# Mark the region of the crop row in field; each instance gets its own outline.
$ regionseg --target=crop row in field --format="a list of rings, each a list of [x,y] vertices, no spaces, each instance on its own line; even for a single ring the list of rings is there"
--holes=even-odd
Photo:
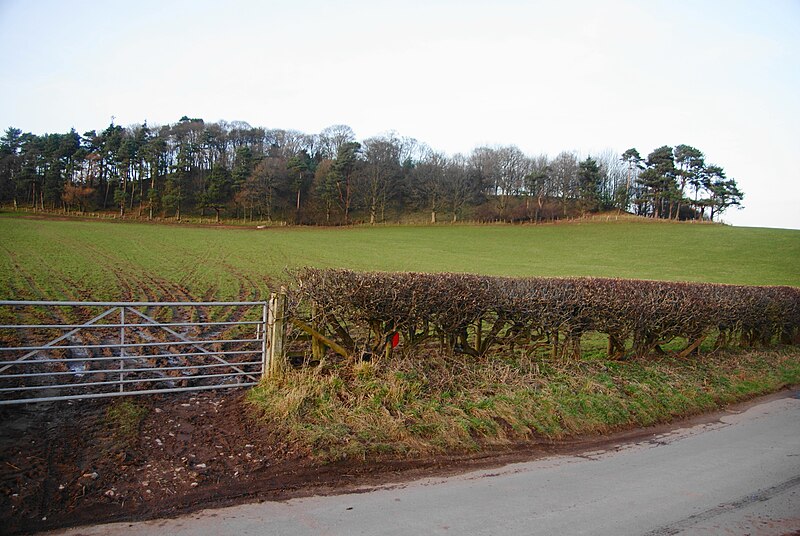
[[[303,266],[348,268],[358,270],[457,272],[512,276],[592,276],[765,285],[800,285],[800,231],[644,222],[599,222],[533,226],[391,226],[343,228],[290,228],[246,229],[31,219],[0,214],[0,297],[7,299],[263,299],[272,285],[289,279],[288,271]]]

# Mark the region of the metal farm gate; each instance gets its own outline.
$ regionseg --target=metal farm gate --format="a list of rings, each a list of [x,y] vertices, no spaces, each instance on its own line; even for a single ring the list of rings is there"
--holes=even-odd
[[[255,385],[269,368],[269,346],[268,327],[274,324],[274,299],[268,302],[69,302],[47,301],[0,301],[0,405],[153,393],[181,392]]]

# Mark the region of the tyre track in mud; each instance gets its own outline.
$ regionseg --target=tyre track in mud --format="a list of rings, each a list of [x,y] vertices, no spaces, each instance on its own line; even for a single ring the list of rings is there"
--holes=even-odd
[[[29,271],[25,269],[19,262],[16,254],[10,249],[1,244],[0,245],[10,260],[16,272],[26,285],[27,289],[17,289],[20,294],[9,299],[24,300],[53,300],[58,298],[47,294],[36,281]],[[49,311],[53,318],[48,319],[44,317],[45,320],[55,320],[55,322],[68,322],[68,318],[64,315],[60,309],[50,308]],[[69,297],[69,294],[62,291],[61,294],[65,297]],[[33,318],[43,319],[38,315],[33,315]],[[24,318],[19,319],[24,321]]]
[[[107,276],[111,275],[122,296],[91,295],[77,282],[71,280],[66,276],[60,278],[71,285],[72,293],[67,296],[72,299],[87,299],[93,301],[113,298],[134,301],[194,301],[195,297],[180,286],[142,270],[137,270],[135,266],[124,267],[120,265],[120,259],[96,247],[85,244],[80,244],[84,252],[92,257]],[[198,307],[190,307],[191,313],[186,313],[185,308],[179,307],[170,308],[167,312],[163,308],[148,307],[143,310],[149,316],[158,316],[162,312],[171,322],[184,322],[202,320],[208,317],[208,312]],[[71,340],[77,344],[114,344],[119,342],[117,331],[103,333],[93,330],[83,330],[77,340]],[[140,339],[163,342],[168,342],[175,339],[164,331],[155,328],[151,331],[145,328],[129,334],[131,338],[128,342]],[[73,316],[83,313],[78,320],[73,319],[74,323],[83,322],[96,315],[97,311],[86,308],[75,308]],[[107,368],[107,362],[90,362],[84,362],[85,371],[89,371]],[[51,301],[54,296],[48,296],[37,286],[32,278],[28,277],[30,286],[37,291],[38,298]],[[113,356],[108,350],[96,351],[89,348],[82,357]],[[199,328],[195,327],[178,328],[185,335],[195,335],[199,333]],[[58,315],[56,322],[69,323],[63,315]],[[76,248],[78,244],[72,241],[67,241],[66,247]],[[49,311],[60,311],[57,307]],[[79,357],[76,355],[68,355],[65,357]],[[19,268],[20,274],[25,273]]]
[[[51,504],[57,501],[57,492],[61,483],[58,459],[58,453],[67,449],[66,438],[81,434],[77,425],[62,412],[55,412],[47,411],[47,417],[51,419],[44,433],[46,438],[47,450],[45,465],[45,476],[41,484],[41,500],[39,506],[39,512],[42,517],[46,516]]]
[[[261,291],[261,287],[251,276],[227,263],[223,263],[223,266],[231,273],[236,276],[239,286],[237,297],[237,301],[267,301],[268,295],[262,295]],[[265,277],[268,287],[273,287],[269,277]],[[265,291],[269,294],[269,288]],[[238,311],[241,313],[247,311]]]
[[[15,321],[21,323],[33,323],[82,324],[100,313],[101,309],[96,307],[75,306],[71,307],[45,307],[46,315],[39,313],[37,307],[27,307],[16,310]],[[3,247],[35,296],[28,295],[25,297],[46,301],[57,301],[59,297],[68,300],[76,300],[86,299],[92,301],[112,298],[106,295],[102,296],[88,295],[83,283],[60,271],[53,281],[58,281],[61,287],[71,289],[60,292],[61,296],[46,293],[36,282],[34,278],[23,269],[12,252]],[[59,345],[82,345],[113,344],[118,342],[116,329],[110,335],[102,329],[84,329],[69,337]],[[34,366],[47,364],[47,358],[78,358],[111,357],[109,350],[87,349],[74,349],[45,351],[45,360],[34,358],[30,361]],[[73,365],[61,364],[52,364],[46,369],[26,369],[19,372],[66,372],[70,370],[79,373],[91,374],[93,370],[107,369],[107,361],[81,361]],[[43,345],[64,334],[63,330],[25,330],[24,338],[18,341],[18,345]],[[36,384],[44,387],[56,383],[63,383],[60,376],[51,376]],[[75,393],[69,392],[65,393],[60,389],[47,391],[47,395],[56,396]],[[95,259],[102,257],[109,258],[101,252],[91,248]],[[124,288],[126,281],[122,278],[117,277],[118,284]],[[106,267],[108,263],[100,265]]]
[[[9,272],[9,278],[8,283],[11,294],[7,297],[10,299],[26,295],[18,286],[18,277],[11,277],[11,273],[21,273],[21,268],[16,259],[16,255],[8,248],[1,243],[0,242],[0,247],[8,258],[14,269]]]
[[[192,294],[182,285],[143,270],[126,269],[119,266],[118,259],[91,246],[94,257],[103,259],[107,272],[112,274],[123,288],[128,299],[139,299],[152,302],[165,301],[191,302],[198,301],[198,297]],[[171,316],[167,319],[171,322],[204,322],[213,320],[228,321],[241,321],[253,307],[225,307],[220,314],[221,318],[216,318],[212,310],[221,308],[202,305],[187,307],[175,307],[169,308]],[[227,326],[222,329],[203,332],[201,326],[187,326],[174,329],[183,336],[208,339],[220,337],[225,339],[237,326]],[[252,300],[257,294],[257,287],[254,281],[245,275],[230,268],[231,272],[235,272],[239,283],[238,300],[243,301]],[[155,338],[164,343],[175,339],[166,332],[156,329]],[[149,307],[144,310],[147,315],[158,319],[159,310],[165,308]],[[197,276],[197,270],[192,270],[191,274],[180,280],[186,285]],[[244,343],[239,347],[226,349],[243,349],[248,343]],[[230,362],[235,363],[237,359],[231,357]],[[211,297],[208,289],[206,296]]]
[[[190,269],[190,273],[185,276],[177,283],[134,265],[121,266],[119,259],[102,250],[90,245],[84,245],[92,254],[96,258],[102,258],[104,266],[117,282],[119,288],[123,289],[123,299],[127,301],[148,301],[153,302],[172,301],[187,302],[198,301],[198,297],[190,293],[182,283],[192,278],[197,269]],[[175,308],[176,316],[173,321],[194,321],[180,308]],[[206,307],[198,307],[200,320],[208,319],[208,311]],[[149,315],[154,312],[153,308],[149,307],[144,310]]]
[[[102,268],[104,274],[110,274],[116,282],[116,288],[120,289],[120,294],[116,296],[98,295],[91,294],[86,289],[80,292],[82,299],[87,299],[91,301],[116,300],[127,301],[165,301],[170,299],[168,291],[160,294],[153,290],[153,285],[142,279],[141,272],[146,278],[146,272],[137,270],[136,266],[121,267],[119,258],[114,256],[103,250],[90,244],[80,243],[68,239],[64,241],[76,248],[81,248],[94,259],[95,259]],[[145,310],[150,313],[150,307]],[[101,338],[98,343],[104,342]],[[74,288],[81,288],[79,285]]]
[[[188,302],[199,301],[197,296],[190,293],[184,286],[184,282],[193,278],[196,270],[190,262],[185,265],[189,272],[180,278],[177,283],[144,269],[143,267],[130,264],[126,266],[121,266],[121,260],[94,246],[83,244],[81,246],[90,251],[94,258],[102,258],[104,266],[117,282],[119,288],[123,289],[122,299],[126,301],[143,301],[156,302],[169,301]],[[175,315],[171,319],[176,322],[203,321],[208,318],[208,311],[206,307],[200,306],[191,309],[197,310],[197,319],[187,315],[183,308],[174,308]],[[149,316],[158,312],[152,307],[148,307],[143,311]]]
[[[110,273],[117,282],[117,286],[121,291],[119,296],[88,296],[89,299],[96,300],[144,301],[168,301],[173,297],[167,286],[172,285],[179,286],[155,275],[146,270],[142,266],[132,263],[112,254],[101,248],[91,244],[67,238],[62,242],[98,262],[106,274]],[[159,295],[147,283],[159,283],[155,286],[164,292]],[[189,295],[184,290],[182,294]]]
[[[90,294],[83,281],[76,281],[63,272],[58,279],[71,291],[63,293],[70,299],[86,299],[90,300],[119,299],[134,301],[197,301],[198,297],[191,294],[185,287],[198,278],[197,264],[187,263],[188,271],[177,283],[164,278],[133,264],[125,265],[123,259],[92,244],[81,243],[73,239],[62,240],[65,249],[80,251],[83,255],[91,257],[106,277],[110,276],[119,292],[116,296]],[[238,321],[244,318],[253,308],[231,306],[223,308],[210,308],[206,305],[187,308],[175,307],[167,311],[157,307],[148,307],[142,310],[149,316],[175,322],[200,322],[213,320]],[[226,263],[225,267],[238,283],[237,300],[246,301],[254,300],[259,294],[259,287],[253,279]],[[16,270],[23,276],[34,295],[40,299],[54,299],[42,290],[31,275],[24,271],[15,256],[4,247]],[[117,343],[116,333],[102,335],[95,330],[84,330],[78,343],[87,344]],[[140,333],[145,339],[167,342],[175,339],[164,331],[157,330],[149,335]],[[198,337],[202,334],[200,326],[188,326],[176,330],[184,336]],[[228,327],[208,333],[208,337],[226,337],[235,327]],[[82,322],[98,313],[87,309],[80,308],[72,310],[80,314]],[[217,284],[204,293],[203,298],[209,301],[215,297]],[[105,367],[92,366],[103,362],[88,362],[84,365],[86,371]],[[58,315],[57,322],[68,323],[64,315]],[[90,350],[83,357],[96,357],[96,352]],[[214,315],[212,309],[220,309]],[[52,311],[60,311],[56,307]]]
[[[205,295],[206,299],[215,299],[223,301],[239,301],[243,302],[260,301],[259,285],[248,275],[227,263],[222,261],[221,265],[227,273],[233,275],[237,283],[238,288],[235,296],[219,296],[210,294],[210,288]],[[237,322],[261,319],[260,309],[254,312],[257,308],[253,306],[226,306],[222,307],[201,307],[197,308],[204,313],[204,321]],[[204,334],[204,338],[220,338],[225,339],[248,338],[257,338],[255,327],[231,326],[217,326]],[[233,356],[225,359],[234,364],[238,361],[252,361],[252,356],[247,353],[240,356]],[[232,347],[226,347],[231,350],[251,350],[253,343],[242,343]],[[194,276],[183,280],[186,285],[199,275],[194,271]]]
[[[48,307],[43,309],[38,307],[27,306],[10,308],[8,312],[8,323],[29,324],[62,324],[77,323],[81,313],[73,308]],[[57,298],[45,292],[30,272],[24,269],[19,262],[16,254],[10,249],[0,244],[19,277],[23,280],[26,286],[24,290],[17,288],[14,296],[9,299],[24,300],[40,300],[44,301],[53,300]],[[2,339],[7,339],[1,344],[5,346],[37,346],[45,344],[62,335],[64,331],[58,330],[18,330],[11,331],[5,330]],[[67,286],[67,281],[63,279],[58,283],[62,288],[61,294],[63,298],[71,296],[62,289]],[[0,360],[13,359],[14,354],[4,354]],[[31,364],[38,360],[38,353],[30,360]],[[74,337],[70,337],[67,341],[74,342]],[[21,357],[21,353],[15,357]]]

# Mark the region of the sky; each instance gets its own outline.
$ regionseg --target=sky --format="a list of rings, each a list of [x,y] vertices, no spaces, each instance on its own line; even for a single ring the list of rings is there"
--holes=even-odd
[[[5,46],[0,61],[0,130],[12,126],[35,134],[103,129],[111,122],[125,126],[146,121],[151,125],[175,123],[183,115],[211,121],[245,121],[254,126],[316,133],[333,124],[348,124],[360,139],[393,130],[448,153],[468,153],[479,145],[516,145],[530,156],[575,150],[582,155],[635,147],[644,156],[659,146],[687,144],[704,151],[707,162],[722,166],[745,194],[743,210],[729,209],[723,220],[734,225],[800,229],[800,166],[795,163],[800,133],[800,0],[726,1],[532,1],[364,0],[324,1],[168,0],[106,1],[0,0],[0,32]]]

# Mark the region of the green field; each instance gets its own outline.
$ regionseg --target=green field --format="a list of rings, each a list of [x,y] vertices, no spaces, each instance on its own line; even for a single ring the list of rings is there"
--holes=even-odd
[[[601,221],[532,226],[487,225],[393,226],[342,228],[291,228],[246,229],[20,218],[8,213],[0,215],[0,296],[4,299],[165,299],[169,298],[262,299],[269,287],[288,279],[288,270],[302,266],[343,267],[359,270],[467,272],[511,276],[595,276],[732,283],[800,286],[800,231],[641,221]]]
[[[514,276],[593,276],[800,286],[800,231],[726,227],[721,225],[665,223],[642,220],[577,222],[554,225],[463,225],[253,229],[26,218],[0,213],[0,299],[165,300],[262,300],[275,285],[291,280],[290,271],[301,266],[340,267],[362,270],[449,271]],[[561,360],[534,352],[507,350],[476,359],[444,351],[434,341],[410,354],[398,351],[393,358],[368,363],[323,359],[319,366],[289,369],[249,391],[248,400],[271,431],[324,460],[381,456],[411,456],[487,448],[538,437],[556,440],[579,434],[593,434],[669,421],[800,382],[800,355],[795,347],[720,352],[704,345],[702,359],[675,357],[688,342],[680,339],[664,345],[665,355],[617,361],[607,359],[605,338],[586,336],[581,359]]]

